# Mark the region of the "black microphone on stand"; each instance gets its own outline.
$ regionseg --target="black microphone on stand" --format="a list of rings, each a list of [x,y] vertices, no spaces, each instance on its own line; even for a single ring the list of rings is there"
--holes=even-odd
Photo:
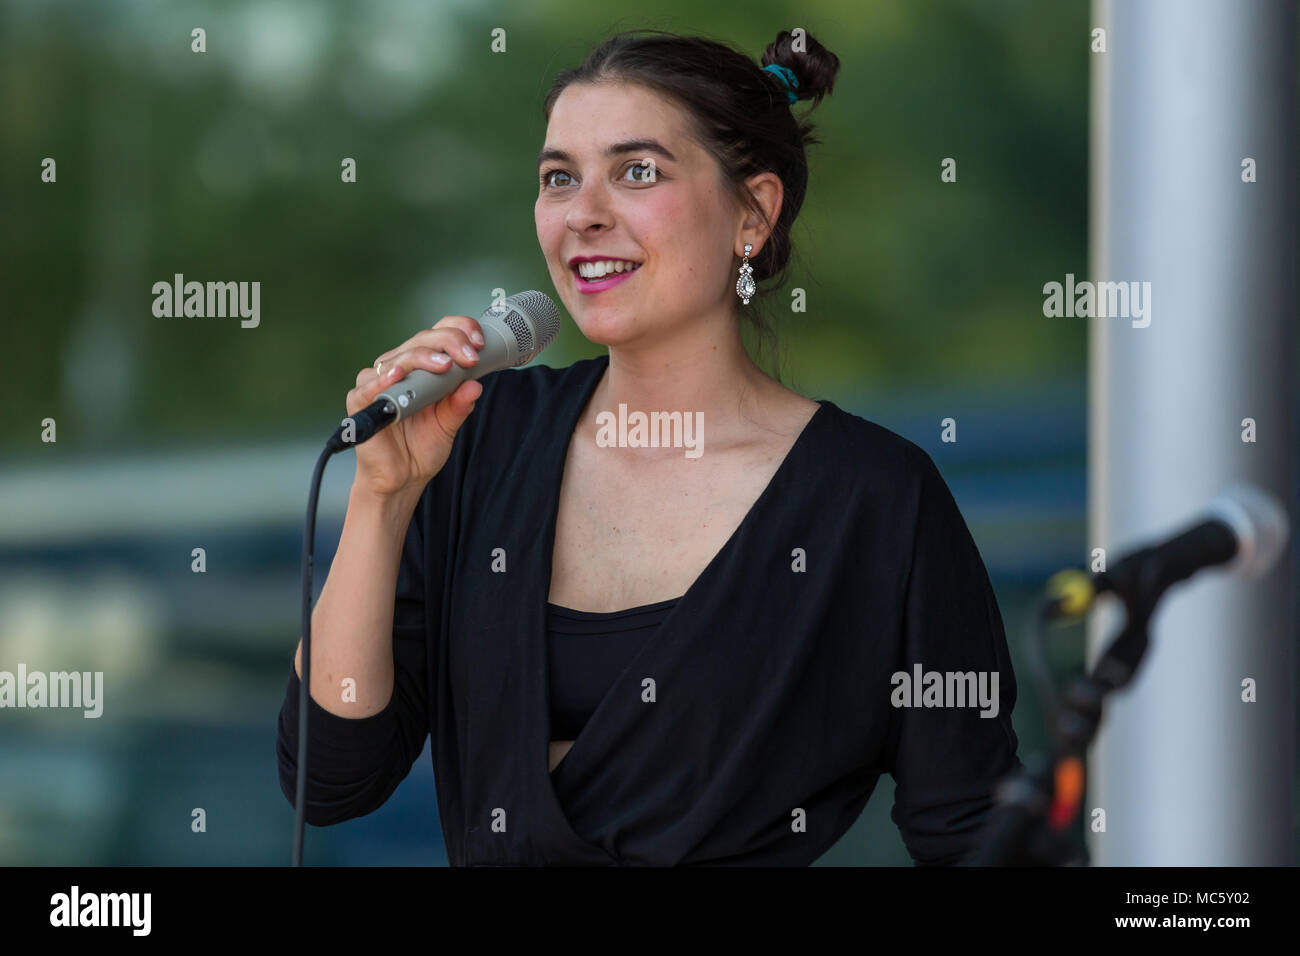
[[[1048,581],[1049,615],[1052,619],[1082,617],[1102,593],[1114,593],[1131,609],[1151,608],[1169,587],[1205,568],[1227,563],[1226,571],[1256,578],[1269,570],[1281,555],[1290,534],[1286,511],[1274,496],[1250,484],[1236,484],[1213,498],[1199,521],[1172,537],[1128,554],[1106,571],[1091,575],[1072,569],[1061,572]]]
[[[1286,510],[1273,496],[1253,486],[1239,483],[1214,498],[1202,519],[1171,538],[1130,553],[1106,571],[1092,575],[1073,569],[1057,573],[1048,583],[1048,598],[1036,618],[1036,641],[1030,641],[1027,650],[1053,723],[1054,751],[1052,761],[1040,761],[1003,781],[997,793],[995,806],[967,865],[1048,865],[1061,862],[1080,863],[1086,861],[1071,858],[1065,829],[1076,816],[1084,791],[1086,750],[1100,726],[1104,697],[1130,682],[1147,650],[1147,625],[1161,596],[1171,587],[1202,569],[1227,564],[1227,570],[1256,578],[1271,569],[1283,552],[1290,532]],[[1083,617],[1102,593],[1114,593],[1127,610],[1124,628],[1099,658],[1091,674],[1077,680],[1058,703],[1042,649],[1043,632],[1050,621]]]

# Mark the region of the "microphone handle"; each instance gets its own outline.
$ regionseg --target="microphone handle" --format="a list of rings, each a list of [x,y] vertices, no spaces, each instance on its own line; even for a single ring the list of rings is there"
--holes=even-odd
[[[1160,577],[1166,587],[1191,576],[1199,570],[1229,561],[1236,555],[1239,544],[1236,534],[1230,526],[1220,519],[1212,518],[1193,527],[1161,547]]]
[[[377,397],[376,401],[389,401],[396,410],[395,423],[448,396],[465,381],[479,378],[494,371],[510,367],[514,362],[516,350],[506,338],[500,321],[493,321],[490,315],[486,314],[479,324],[485,339],[485,345],[478,350],[479,362],[468,369],[453,362],[445,372],[434,373],[424,369],[413,369]]]
[[[1112,591],[1129,601],[1139,596],[1152,603],[1170,586],[1189,577],[1202,569],[1230,561],[1236,554],[1239,546],[1236,534],[1225,521],[1215,518],[1201,522],[1166,542],[1137,551],[1122,559],[1110,570],[1097,574],[1094,578],[1098,592]]]

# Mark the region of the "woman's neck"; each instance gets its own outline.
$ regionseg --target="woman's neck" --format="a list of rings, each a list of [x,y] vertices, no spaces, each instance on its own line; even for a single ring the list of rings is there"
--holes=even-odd
[[[656,342],[609,346],[609,366],[591,398],[585,418],[592,419],[601,411],[618,412],[621,403],[628,412],[665,412],[702,413],[715,440],[723,443],[752,433],[754,423],[767,419],[772,406],[792,397],[790,392],[757,367],[744,347],[735,318],[722,323],[701,322]]]

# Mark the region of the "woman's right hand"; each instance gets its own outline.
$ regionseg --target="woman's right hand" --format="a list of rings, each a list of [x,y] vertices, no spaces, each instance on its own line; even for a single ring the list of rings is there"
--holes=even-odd
[[[472,410],[483,389],[479,381],[467,380],[445,398],[379,431],[371,439],[356,446],[356,475],[353,488],[379,498],[418,494],[442,468],[450,454],[455,435]],[[351,416],[371,404],[382,392],[417,368],[437,374],[447,371],[453,363],[469,369],[479,362],[478,349],[484,343],[478,321],[468,316],[444,316],[434,327],[420,332],[376,359],[380,372],[373,365],[361,370],[346,398],[347,413]]]

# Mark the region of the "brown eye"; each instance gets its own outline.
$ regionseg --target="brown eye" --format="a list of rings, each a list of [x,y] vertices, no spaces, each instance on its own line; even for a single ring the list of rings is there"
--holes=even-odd
[[[552,181],[552,177],[557,176],[569,177],[568,173],[562,170],[555,169],[546,171],[542,176],[541,180],[544,187],[559,186],[567,185],[567,183],[561,183],[557,184]]]
[[[651,162],[638,162],[629,166],[625,172],[632,173],[632,181],[643,183],[653,182],[657,179],[655,165]]]

